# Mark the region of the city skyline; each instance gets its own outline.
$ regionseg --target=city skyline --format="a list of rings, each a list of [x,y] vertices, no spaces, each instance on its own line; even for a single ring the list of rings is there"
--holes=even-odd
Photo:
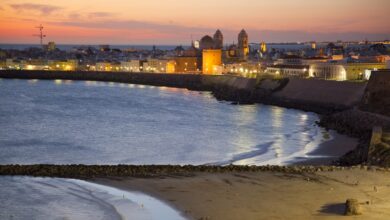
[[[237,32],[243,28],[247,30],[250,37],[250,42],[258,43],[262,41],[269,42],[318,41],[353,40],[384,40],[390,38],[390,29],[387,23],[390,17],[386,11],[390,6],[390,2],[385,0],[374,0],[369,2],[364,0],[346,0],[340,1],[332,0],[324,2],[315,1],[307,2],[300,0],[289,1],[285,0],[266,1],[244,0],[240,2],[208,1],[203,0],[192,2],[173,0],[164,1],[163,6],[159,1],[153,0],[138,2],[131,2],[122,0],[104,1],[97,1],[92,5],[87,2],[82,2],[73,0],[65,1],[54,0],[47,4],[43,1],[39,0],[32,3],[21,0],[5,0],[0,8],[0,28],[4,31],[0,36],[0,43],[38,43],[39,39],[32,35],[38,33],[35,27],[41,24],[45,27],[44,32],[48,36],[45,41],[54,41],[60,44],[101,44],[105,43],[114,44],[189,44],[191,39],[198,40],[206,34],[212,35],[216,29],[221,29],[225,38],[225,43],[231,43],[236,40]]]

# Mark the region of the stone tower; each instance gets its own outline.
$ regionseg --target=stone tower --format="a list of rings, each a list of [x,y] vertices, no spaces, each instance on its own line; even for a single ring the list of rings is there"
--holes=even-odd
[[[215,46],[213,47],[216,49],[222,49],[223,47],[223,36],[220,30],[218,29],[214,35],[213,38]]]
[[[248,35],[244,29],[239,33],[238,38],[238,52],[240,59],[245,60],[246,60],[249,53],[249,46],[248,39]]]

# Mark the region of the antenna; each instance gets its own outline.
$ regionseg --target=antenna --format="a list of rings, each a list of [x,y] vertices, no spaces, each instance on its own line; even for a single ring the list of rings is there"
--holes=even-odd
[[[33,35],[34,36],[39,37],[40,39],[40,44],[42,48],[43,46],[43,38],[44,38],[47,36],[43,34],[43,30],[44,26],[43,28],[42,24],[40,24],[40,26],[34,27],[39,29],[39,34]]]

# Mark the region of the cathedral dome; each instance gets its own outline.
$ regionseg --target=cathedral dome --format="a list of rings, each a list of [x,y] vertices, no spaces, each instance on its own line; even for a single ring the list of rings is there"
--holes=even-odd
[[[213,38],[208,35],[204,36],[200,41],[200,48],[201,50],[206,49],[212,49],[214,46],[214,42]]]

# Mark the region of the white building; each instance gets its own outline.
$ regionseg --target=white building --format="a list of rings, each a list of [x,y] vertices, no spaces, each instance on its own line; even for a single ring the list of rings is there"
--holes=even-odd
[[[289,65],[277,64],[279,65],[275,65],[267,67],[265,71],[265,74],[276,76],[287,77],[294,77],[305,78],[309,76],[309,66],[307,65]]]
[[[345,68],[341,64],[329,63],[318,63],[310,65],[309,74],[310,77],[325,79],[342,81],[347,79],[347,76]]]
[[[141,68],[139,68],[143,65],[141,65],[141,61],[139,60],[128,60],[130,61],[125,61],[121,62],[121,66],[120,67],[121,71],[128,72],[140,72],[141,70]]]
[[[261,69],[261,64],[257,62],[243,62],[241,63],[237,63],[225,64],[223,69],[223,73],[226,74],[232,74],[250,78],[255,78],[260,71]]]
[[[370,70],[374,70],[383,69],[386,67],[386,63],[374,63],[352,62],[349,63],[345,62],[337,62],[333,63],[319,63],[310,65],[309,74],[310,77],[333,80],[357,80],[368,79],[370,74]]]
[[[175,71],[175,61],[171,60],[150,59],[149,59],[145,62],[143,64],[143,72],[147,72],[164,73],[174,73]]]

